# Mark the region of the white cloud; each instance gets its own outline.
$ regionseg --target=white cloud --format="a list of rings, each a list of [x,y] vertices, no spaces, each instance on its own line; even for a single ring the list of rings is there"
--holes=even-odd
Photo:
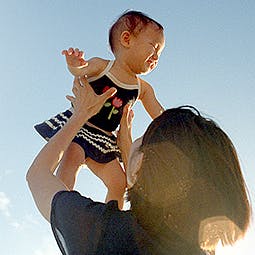
[[[15,227],[13,228],[17,229],[21,228],[21,224],[17,222],[13,221],[11,223],[10,221],[10,226]]]
[[[14,219],[13,217],[9,217],[8,220],[8,225],[12,227],[18,231],[20,231],[31,230],[32,227],[32,229],[36,226],[39,227],[39,223],[38,221],[34,216],[29,214],[29,215],[22,216],[22,218],[18,220]]]
[[[10,209],[11,207],[11,201],[8,197],[5,192],[0,192],[0,214],[2,214],[6,219],[6,223],[10,226],[15,229],[21,229],[23,225],[27,224],[24,222],[20,223],[12,217]]]
[[[4,180],[6,177],[7,176],[13,173],[15,171],[8,169],[3,169],[5,170],[1,170],[0,173],[0,181]]]
[[[9,209],[10,205],[10,200],[4,192],[0,192],[0,214],[1,212],[4,216],[9,217],[10,217],[10,213]]]

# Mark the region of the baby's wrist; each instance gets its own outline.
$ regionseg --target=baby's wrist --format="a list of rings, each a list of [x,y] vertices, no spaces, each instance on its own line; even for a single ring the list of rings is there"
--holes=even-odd
[[[67,65],[69,71],[75,76],[81,76],[85,75],[84,68],[84,66],[79,66],[75,67],[73,66]]]

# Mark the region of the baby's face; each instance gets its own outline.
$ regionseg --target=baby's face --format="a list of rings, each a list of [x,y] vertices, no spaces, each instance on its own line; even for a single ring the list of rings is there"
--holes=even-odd
[[[145,28],[140,31],[139,34],[133,36],[131,44],[130,53],[133,57],[133,63],[134,69],[137,74],[146,74],[152,71],[157,65],[160,56],[164,48],[165,44],[165,40],[163,31],[158,28],[155,24],[148,24]]]

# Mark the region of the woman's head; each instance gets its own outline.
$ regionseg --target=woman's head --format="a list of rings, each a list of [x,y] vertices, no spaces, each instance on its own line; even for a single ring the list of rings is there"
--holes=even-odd
[[[219,217],[225,217],[235,224],[239,230],[238,234],[224,239],[226,243],[232,243],[244,233],[248,225],[250,216],[250,207],[244,181],[234,147],[227,135],[211,120],[202,117],[198,111],[192,107],[181,107],[167,110],[151,123],[144,135],[139,151],[143,156],[137,176],[137,183],[130,189],[129,194],[132,209],[143,225],[153,232],[158,232],[159,224],[163,224],[176,233],[186,239],[194,239],[190,242],[205,242],[205,240],[199,240],[198,234],[202,232],[200,224],[208,219],[215,219]]]

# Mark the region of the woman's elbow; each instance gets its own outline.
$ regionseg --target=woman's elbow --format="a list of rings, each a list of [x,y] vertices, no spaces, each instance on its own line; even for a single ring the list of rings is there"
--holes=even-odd
[[[26,180],[29,186],[30,186],[30,185],[32,181],[32,174],[30,170],[31,169],[29,169],[26,174]]]
[[[33,172],[35,172],[33,167],[31,165],[26,174],[26,181],[28,182],[29,186],[33,181],[35,177],[35,173]]]

